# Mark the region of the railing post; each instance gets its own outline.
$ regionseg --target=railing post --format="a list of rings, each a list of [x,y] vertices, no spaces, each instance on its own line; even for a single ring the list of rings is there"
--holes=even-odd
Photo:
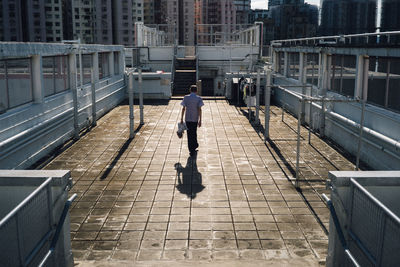
[[[42,56],[40,55],[33,55],[32,58],[31,62],[32,70],[32,77],[33,97],[34,103],[41,103],[43,102],[44,94],[43,77]]]
[[[259,116],[260,104],[260,68],[257,68],[256,88],[256,107],[255,122],[256,124],[260,124]]]
[[[264,98],[265,96],[265,123],[264,127],[265,127],[264,137],[265,141],[270,138],[269,134],[269,130],[270,110],[270,102],[271,86],[272,82],[271,81],[271,77],[272,73],[270,69],[268,69],[266,73],[266,80],[265,93]]]
[[[359,135],[358,145],[356,159],[356,166],[355,170],[357,171],[359,170],[359,166],[360,156],[362,145],[363,132],[365,116],[365,108],[366,102],[365,100],[361,100],[362,105],[361,112],[360,126]]]
[[[324,137],[325,135],[325,102],[323,97],[322,101],[321,110],[320,117],[321,115],[320,126],[320,137]]]
[[[79,138],[79,127],[78,118],[79,120],[78,113],[78,106],[77,85],[77,76],[76,57],[76,53],[72,53],[68,55],[69,66],[70,70],[69,80],[70,78],[70,85],[72,94],[73,106],[73,115],[74,119],[73,122],[74,128],[74,132],[73,136],[74,140],[78,140]]]
[[[91,77],[91,88],[92,108],[92,121],[91,126],[94,127],[97,125],[97,119],[96,94],[96,84],[99,78],[99,70],[98,65],[99,67],[98,60],[98,54],[97,52],[92,54],[92,58]]]
[[[295,187],[298,188],[299,188],[299,170],[300,152],[300,148],[301,130],[301,117],[302,109],[301,107],[304,101],[304,97],[302,96],[303,97],[299,100],[298,115],[297,134],[297,142],[296,161],[296,176]]]
[[[303,52],[302,52],[300,53],[299,54],[299,82],[301,83],[302,87],[302,95],[306,95],[306,80],[305,76],[306,72],[305,65],[307,65],[303,63],[305,63],[305,55],[307,55]],[[301,117],[301,122],[304,123],[305,121],[305,101],[302,101],[301,110],[302,108]]]
[[[284,71],[283,75],[286,77],[288,77],[289,60],[289,53],[285,51],[284,54]]]
[[[114,62],[114,51],[110,51],[112,52],[108,53],[109,69],[110,73],[110,77],[113,77],[115,75]]]
[[[362,92],[363,94],[363,87],[364,69],[364,55],[357,55],[356,68],[356,73],[355,86],[354,97],[356,98],[363,99]]]
[[[129,107],[129,111],[130,129],[130,139],[134,138],[134,107],[133,88],[133,72],[130,72],[128,75],[129,79],[128,80],[128,89]]]
[[[94,127],[97,125],[96,120],[97,120],[96,111],[97,111],[96,104],[96,92],[95,83],[96,85],[95,78],[94,69],[92,65],[91,72],[91,91],[92,109],[92,121],[91,126]]]
[[[139,67],[138,72],[139,92],[139,96],[140,114],[140,124],[143,125],[144,123],[144,116],[143,111],[144,113],[143,99],[143,95],[142,78],[142,69],[140,68]]]

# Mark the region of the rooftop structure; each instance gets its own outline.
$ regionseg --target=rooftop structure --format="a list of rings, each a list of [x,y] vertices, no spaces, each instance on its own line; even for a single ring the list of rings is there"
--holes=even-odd
[[[342,215],[334,219],[336,213],[325,206],[335,205],[336,198],[326,201],[331,190],[326,187],[330,171],[357,171],[357,175],[363,176],[365,170],[396,170],[400,165],[398,81],[399,48],[392,41],[400,32],[341,35],[272,41],[269,57],[262,57],[262,23],[251,25],[213,24],[197,25],[196,38],[203,41],[195,46],[180,46],[163,25],[151,27],[136,22],[136,43],[134,47],[78,44],[0,43],[0,169],[14,169],[71,170],[72,186],[70,194],[78,194],[70,210],[70,236],[74,260],[81,265],[168,265],[173,261],[183,265],[219,263],[255,266],[262,264],[319,266],[334,255],[328,251],[328,234],[332,235],[344,221]],[[203,124],[199,131],[200,148],[196,156],[188,156],[185,137],[180,140],[176,134],[182,96],[189,84],[198,84],[199,93],[204,97]],[[370,244],[352,225],[343,243],[334,242],[335,253],[351,255],[359,262],[376,262],[374,256],[383,254],[368,250]],[[388,210],[372,198],[372,202],[382,208],[394,229],[400,226],[397,209]],[[352,195],[366,197],[370,202],[372,193],[360,195],[352,188]],[[383,181],[386,173],[376,174]],[[368,249],[361,254],[355,250]]]

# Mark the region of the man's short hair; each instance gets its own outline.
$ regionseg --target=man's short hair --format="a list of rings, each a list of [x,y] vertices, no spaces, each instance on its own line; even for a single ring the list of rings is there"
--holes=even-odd
[[[190,88],[190,92],[197,92],[197,86],[195,85],[191,85]]]

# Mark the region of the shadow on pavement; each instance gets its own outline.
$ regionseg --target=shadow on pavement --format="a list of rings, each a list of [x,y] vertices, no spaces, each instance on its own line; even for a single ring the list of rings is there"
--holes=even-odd
[[[197,170],[196,156],[188,157],[187,162],[184,168],[181,163],[177,163],[174,165],[177,172],[178,181],[178,185],[176,187],[180,193],[187,195],[189,198],[194,199],[197,195],[199,193],[205,188],[202,184],[202,177],[201,173]]]

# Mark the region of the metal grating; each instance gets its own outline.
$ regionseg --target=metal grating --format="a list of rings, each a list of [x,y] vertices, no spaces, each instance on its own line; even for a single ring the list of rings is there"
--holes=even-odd
[[[382,224],[383,212],[376,203],[373,203],[359,188],[355,187],[353,193],[353,200],[351,220],[351,230],[360,240],[366,248],[372,255],[375,259],[379,253],[380,249],[379,250],[380,231]]]

